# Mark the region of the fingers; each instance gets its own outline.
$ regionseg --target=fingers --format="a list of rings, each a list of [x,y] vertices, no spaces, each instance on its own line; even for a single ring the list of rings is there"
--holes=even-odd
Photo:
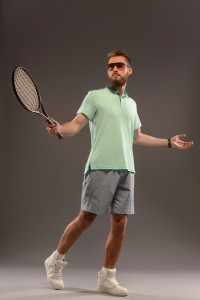
[[[60,130],[60,125],[57,121],[52,118],[51,119],[53,123],[54,124],[51,124],[47,123],[46,126],[47,132],[50,134],[48,135],[54,136],[58,134]]]
[[[171,140],[172,144],[172,147],[179,149],[187,149],[191,147],[192,145],[193,147],[194,142],[192,141],[188,142],[181,140],[181,138],[185,138],[186,136],[186,134],[182,134],[174,136]]]
[[[179,149],[189,149],[192,145],[193,147],[194,142],[193,141],[187,142],[181,141],[177,141],[173,143],[172,146],[173,147]]]
[[[183,138],[187,135],[186,134],[182,134],[177,136],[179,138]]]
[[[50,118],[54,124],[54,126],[58,126],[59,124],[55,119],[51,118]],[[53,125],[53,124],[52,123],[52,125]]]
[[[186,145],[188,148],[194,145],[194,142],[192,141],[188,142],[186,142]]]
[[[47,130],[50,135],[55,136],[58,132],[55,127],[48,127]]]
[[[187,149],[191,147],[193,144],[192,145],[189,141],[188,143],[184,143],[182,146],[183,149]]]

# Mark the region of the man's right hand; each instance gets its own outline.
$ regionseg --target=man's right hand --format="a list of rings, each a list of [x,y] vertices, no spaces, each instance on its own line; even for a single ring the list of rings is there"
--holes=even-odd
[[[46,128],[49,134],[49,135],[54,136],[58,134],[58,133],[62,133],[60,132],[61,130],[61,126],[57,121],[52,118],[51,119],[54,123],[56,125],[46,123],[48,124],[46,124]]]
[[[89,121],[88,117],[81,113],[80,113],[76,115],[76,117],[70,122],[68,122],[63,124],[59,124],[57,121],[52,118],[51,118],[52,120],[55,124],[55,126],[51,124],[46,124],[46,126],[48,133],[52,136],[54,136],[60,133],[65,137],[69,137],[73,136],[79,132],[88,122]]]

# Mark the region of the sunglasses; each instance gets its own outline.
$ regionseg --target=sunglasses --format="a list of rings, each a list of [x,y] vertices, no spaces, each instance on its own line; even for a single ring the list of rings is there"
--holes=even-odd
[[[107,67],[109,71],[113,71],[115,66],[116,66],[119,71],[123,71],[127,65],[128,68],[129,66],[128,65],[122,62],[118,62],[114,63],[109,63]]]

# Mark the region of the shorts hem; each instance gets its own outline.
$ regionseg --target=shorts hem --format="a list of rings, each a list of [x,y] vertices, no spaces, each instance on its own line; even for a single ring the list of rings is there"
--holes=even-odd
[[[120,215],[118,214],[125,215],[133,215],[136,213],[134,212],[113,212],[115,211],[100,212],[98,210],[98,212],[94,210],[90,209],[86,209],[81,207],[82,212],[83,211],[92,213],[98,215],[107,215],[112,214],[116,214]]]

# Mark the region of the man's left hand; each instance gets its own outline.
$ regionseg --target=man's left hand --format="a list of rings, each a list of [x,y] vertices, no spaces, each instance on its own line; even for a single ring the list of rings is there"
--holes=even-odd
[[[194,145],[193,141],[187,142],[181,140],[182,137],[183,139],[186,135],[184,134],[180,134],[182,135],[177,135],[171,138],[171,145],[173,148],[182,149],[187,149]]]

